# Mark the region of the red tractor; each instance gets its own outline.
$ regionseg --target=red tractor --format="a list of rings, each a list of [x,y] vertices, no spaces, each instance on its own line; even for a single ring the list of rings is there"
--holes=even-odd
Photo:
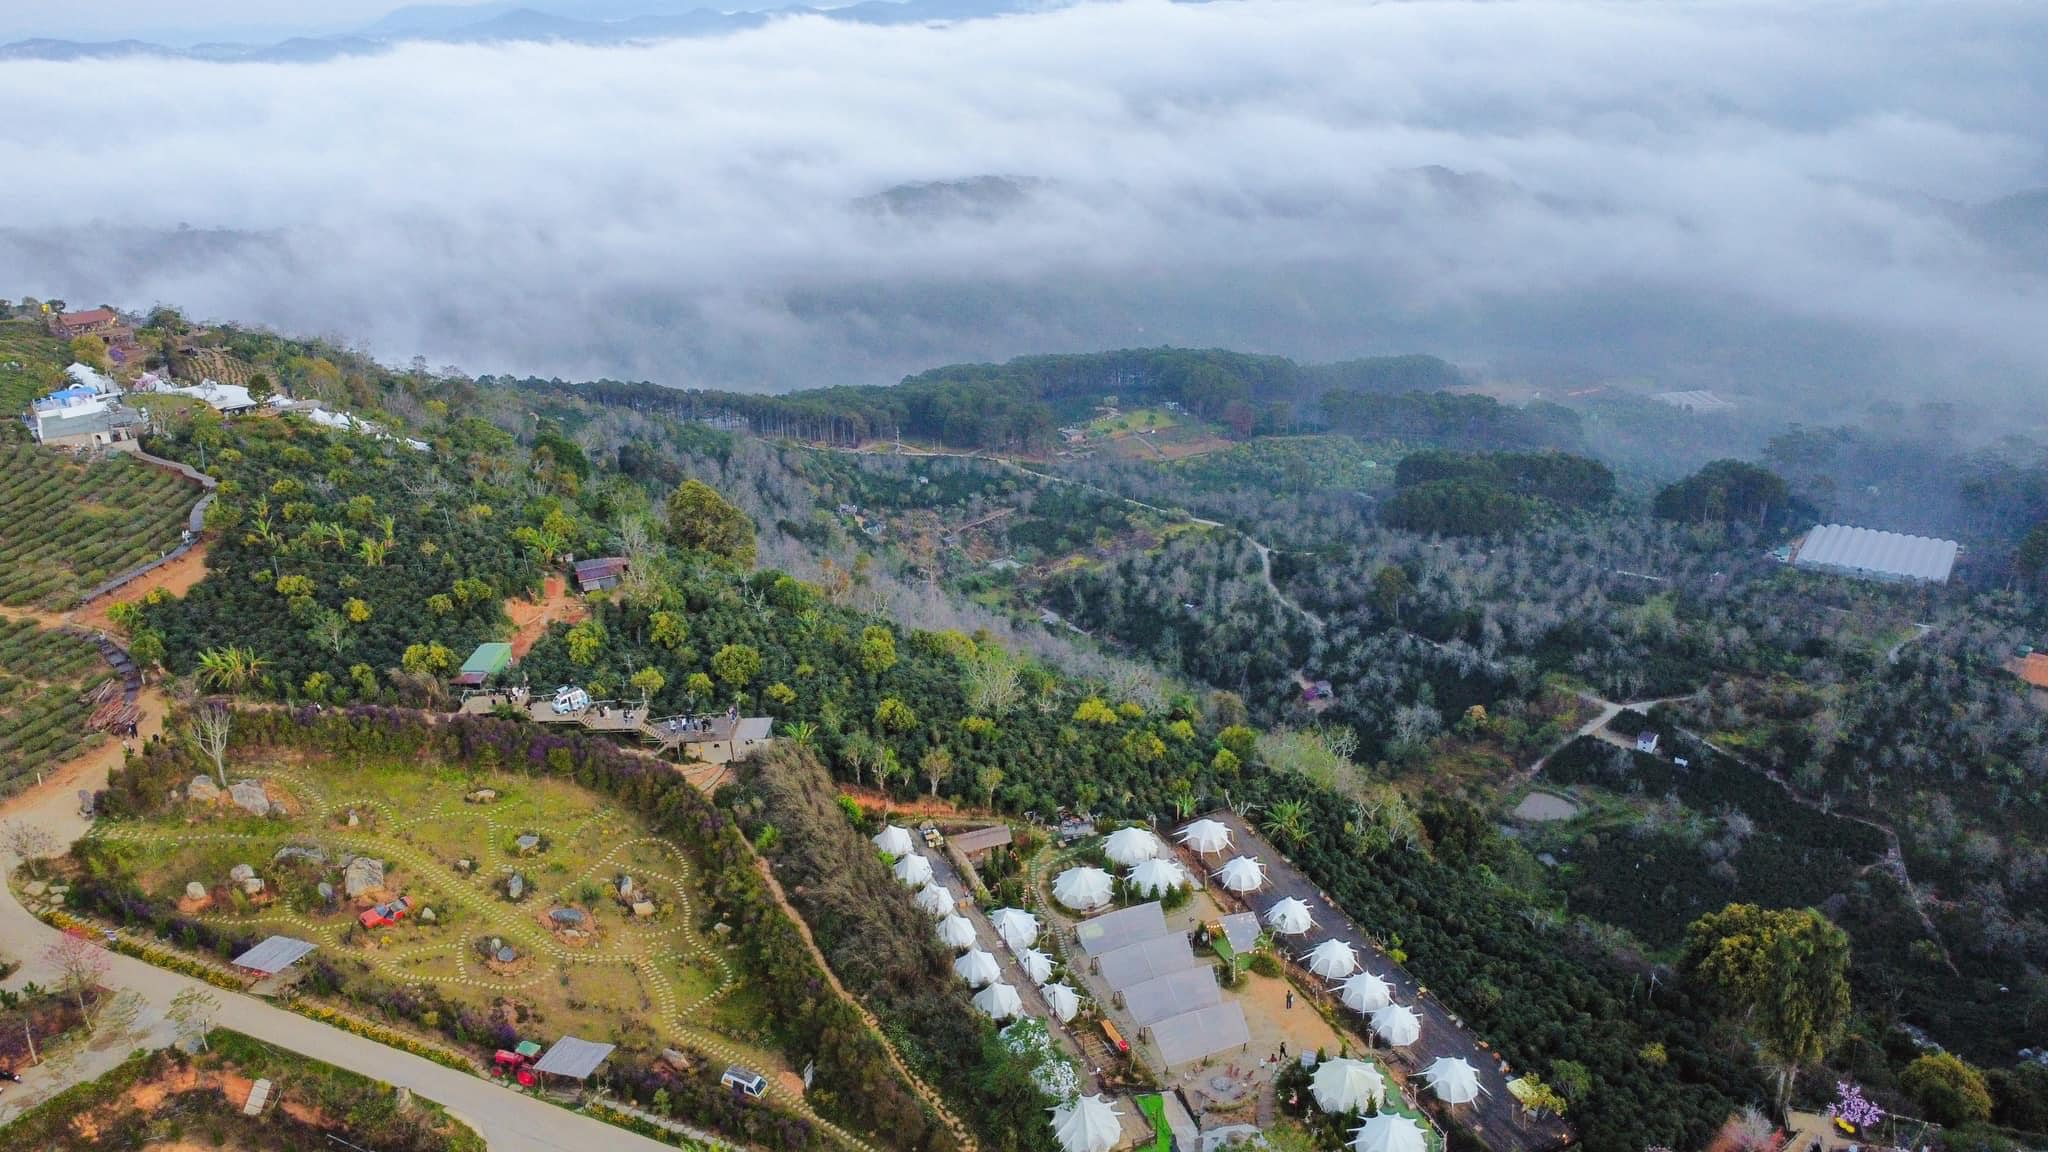
[[[500,1078],[511,1076],[521,1087],[530,1087],[536,1085],[537,1077],[530,1065],[530,1058],[517,1052],[500,1049],[495,1052],[492,1076]]]
[[[402,896],[391,901],[377,905],[359,914],[359,924],[366,930],[394,925],[405,918],[412,909],[408,898]]]

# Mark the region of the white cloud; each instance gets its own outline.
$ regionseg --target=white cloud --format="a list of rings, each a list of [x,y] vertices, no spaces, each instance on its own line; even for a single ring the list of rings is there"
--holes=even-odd
[[[1186,5],[1134,0],[943,28],[790,20],[745,35],[634,48],[420,46],[313,66],[123,61],[0,66],[0,218],[23,231],[0,243],[1,290],[146,304],[357,337],[376,351],[487,370],[615,374],[738,387],[880,379],[944,360],[1141,343],[1231,344],[1314,357],[1427,347],[1507,364],[1571,362],[1642,369],[1610,339],[1561,330],[1618,296],[1660,300],[1651,345],[1685,340],[1687,300],[1739,318],[1710,341],[1742,340],[1746,315],[2048,367],[2048,295],[2039,272],[2004,271],[1946,208],[2047,184],[2048,12],[2020,2],[1657,3],[1292,0]],[[1027,182],[1019,204],[908,220],[862,204],[891,186],[994,174]],[[263,233],[260,243],[148,245],[94,231],[181,226]]]

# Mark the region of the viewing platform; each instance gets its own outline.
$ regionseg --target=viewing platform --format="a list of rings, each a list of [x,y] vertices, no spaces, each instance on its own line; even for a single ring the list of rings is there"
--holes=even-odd
[[[718,764],[743,760],[772,742],[773,718],[740,716],[732,712],[653,717],[639,704],[577,698],[581,707],[561,709],[554,696],[536,696],[523,688],[466,691],[458,710],[462,714],[492,714],[505,705],[517,710],[537,724],[572,725],[606,734],[637,734],[642,742],[662,756],[679,749],[687,758]]]

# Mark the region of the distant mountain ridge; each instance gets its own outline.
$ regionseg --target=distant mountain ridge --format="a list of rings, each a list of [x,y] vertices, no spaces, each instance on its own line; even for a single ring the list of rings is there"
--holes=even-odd
[[[420,5],[399,9],[358,32],[325,36],[301,36],[267,44],[209,43],[181,48],[140,40],[83,41],[37,37],[0,45],[0,62],[37,60],[62,62],[139,56],[221,62],[313,62],[381,52],[406,43],[494,43],[553,42],[604,45],[716,36],[756,28],[778,19],[807,15],[864,24],[894,24],[981,19],[1057,7],[1056,0],[869,0],[836,9],[795,6],[727,11],[699,6],[692,0],[539,0],[529,5],[501,1],[474,5]]]

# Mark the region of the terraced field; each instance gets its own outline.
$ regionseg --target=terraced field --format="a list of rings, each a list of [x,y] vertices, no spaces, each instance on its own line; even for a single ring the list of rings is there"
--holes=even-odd
[[[93,736],[84,725],[94,707],[82,697],[113,674],[92,642],[82,637],[39,627],[29,621],[0,619],[0,796],[33,782],[35,772],[72,758]]]
[[[104,579],[176,546],[199,491],[172,474],[120,455],[86,464],[58,452],[24,444],[0,445],[0,604],[63,610]]]
[[[55,374],[69,359],[65,343],[45,333],[39,321],[22,318],[0,319],[0,411],[11,417],[26,411],[33,399],[48,392],[55,381]],[[25,441],[28,437],[20,425],[10,422],[0,428],[0,440]]]

